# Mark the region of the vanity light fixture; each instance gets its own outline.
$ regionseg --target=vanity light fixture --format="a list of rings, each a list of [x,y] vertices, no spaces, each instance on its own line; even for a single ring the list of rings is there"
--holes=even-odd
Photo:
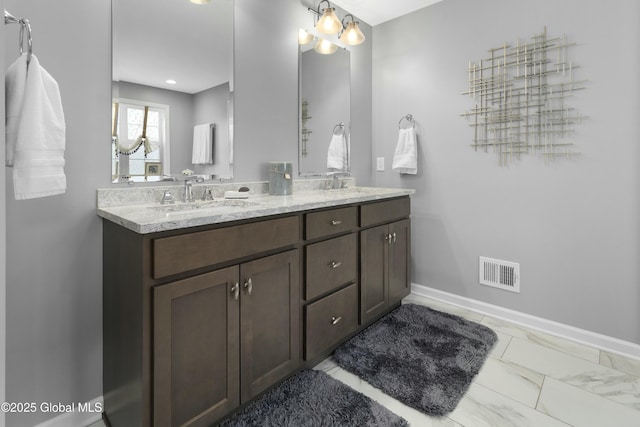
[[[338,48],[338,46],[332,43],[328,40],[321,38],[319,38],[314,47],[314,51],[315,51],[320,54],[326,54],[324,55],[332,54],[336,52]]]
[[[340,41],[341,41],[347,45],[359,45],[365,41],[365,37],[358,25],[360,23],[350,14],[348,14],[343,18],[342,23],[343,29],[339,37]],[[344,22],[347,17],[351,17],[351,22],[348,22],[345,27]]]
[[[177,80],[169,79],[164,82],[171,85],[175,85],[177,82],[175,81]]]
[[[299,37],[298,41],[300,45],[305,45],[313,41],[315,38],[314,34],[311,33],[301,28],[299,30]]]
[[[211,0],[190,0],[190,2],[195,4],[202,5],[210,3]]]
[[[321,16],[316,24],[316,28],[319,32],[330,35],[331,34],[337,34],[343,27],[341,22],[335,13],[335,8],[333,8],[328,0],[322,0],[318,5],[316,12],[319,17],[321,15],[320,10],[320,5],[325,2],[328,4],[328,7],[324,8]]]

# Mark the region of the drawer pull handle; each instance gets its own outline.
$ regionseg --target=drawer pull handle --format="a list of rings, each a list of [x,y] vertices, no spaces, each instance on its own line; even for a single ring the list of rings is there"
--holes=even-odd
[[[396,233],[395,231],[392,235],[393,239],[393,243],[396,243],[396,236],[397,238]]]
[[[250,277],[246,283],[245,281],[244,287],[247,291],[248,295],[251,295],[252,293],[252,280]]]
[[[239,295],[240,287],[238,282],[236,282],[234,286],[231,289],[231,293],[233,296],[235,301],[239,299]]]
[[[335,269],[336,268],[340,267],[342,264],[342,262],[338,262],[332,261],[331,264],[331,268]]]
[[[342,220],[331,220],[331,225],[333,225],[333,226],[342,224]]]
[[[340,316],[333,316],[331,319],[331,324],[333,325],[337,325],[342,319],[342,317]]]
[[[392,238],[393,238],[392,234],[387,234],[384,239],[390,244],[392,243]]]

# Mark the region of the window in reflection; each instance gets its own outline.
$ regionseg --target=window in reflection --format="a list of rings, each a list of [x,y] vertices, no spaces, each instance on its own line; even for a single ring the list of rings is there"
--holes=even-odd
[[[122,100],[113,103],[114,134],[112,152],[112,178],[114,182],[120,180],[148,181],[161,179],[161,174],[157,173],[150,177],[148,164],[154,165],[164,163],[167,170],[169,170],[165,160],[166,155],[169,151],[169,106],[160,104],[148,105],[143,101],[127,100]],[[150,169],[157,172],[154,168]]]

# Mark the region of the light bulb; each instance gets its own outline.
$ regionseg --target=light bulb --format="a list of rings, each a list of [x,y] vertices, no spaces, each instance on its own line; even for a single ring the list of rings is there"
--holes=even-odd
[[[318,21],[316,25],[316,29],[321,32],[325,34],[335,34],[339,32],[342,28],[342,24],[336,15],[334,8],[329,7],[324,9],[323,15]]]

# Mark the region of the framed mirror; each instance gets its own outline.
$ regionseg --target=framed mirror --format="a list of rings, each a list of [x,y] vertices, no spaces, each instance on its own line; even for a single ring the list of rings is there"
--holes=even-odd
[[[314,51],[314,42],[306,45],[300,45],[299,58],[299,176],[324,176],[333,172],[350,173],[350,52],[342,47],[329,54],[322,54]]]
[[[185,0],[112,0],[112,108],[111,169],[113,182],[132,181],[147,182],[178,178],[190,171],[202,177],[229,179],[233,177],[233,69],[233,0],[216,0],[202,5]]]

